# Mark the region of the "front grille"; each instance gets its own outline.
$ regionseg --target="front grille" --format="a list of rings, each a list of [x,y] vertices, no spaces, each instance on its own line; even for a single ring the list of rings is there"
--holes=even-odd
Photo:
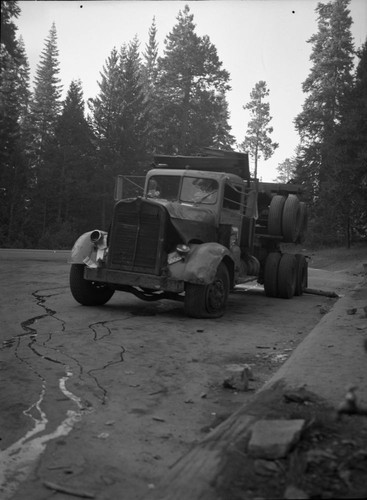
[[[114,216],[111,230],[109,252],[109,267],[113,269],[147,273],[159,275],[161,269],[163,240],[165,220],[165,209],[161,206],[152,202],[139,199],[131,201],[120,201],[115,207]]]

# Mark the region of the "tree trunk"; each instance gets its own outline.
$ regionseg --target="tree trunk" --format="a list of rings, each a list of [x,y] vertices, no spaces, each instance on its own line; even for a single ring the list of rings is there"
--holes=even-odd
[[[189,107],[190,100],[191,82],[191,78],[192,77],[188,76],[185,86],[184,93],[184,97],[182,105],[182,116],[181,131],[179,145],[180,149],[180,153],[183,154],[187,153],[186,148],[186,138],[188,129]]]

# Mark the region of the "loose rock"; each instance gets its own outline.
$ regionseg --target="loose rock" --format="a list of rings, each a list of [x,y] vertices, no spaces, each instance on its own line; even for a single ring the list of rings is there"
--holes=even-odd
[[[252,429],[251,437],[248,446],[248,452],[253,456],[260,458],[273,459],[285,457],[293,446],[299,439],[302,431],[305,425],[305,420],[301,419],[294,419],[292,420],[260,420],[255,423]]]
[[[249,391],[249,381],[253,380],[253,376],[252,371],[249,365],[229,365],[226,370],[225,375],[223,382],[223,388],[229,388],[234,389],[240,391]]]

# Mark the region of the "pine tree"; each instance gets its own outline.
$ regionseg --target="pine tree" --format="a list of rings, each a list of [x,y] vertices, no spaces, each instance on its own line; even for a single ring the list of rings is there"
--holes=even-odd
[[[48,139],[53,137],[58,117],[60,113],[62,104],[61,99],[62,88],[61,81],[58,75],[60,71],[58,58],[59,52],[57,46],[57,34],[54,22],[45,41],[45,45],[40,57],[40,61],[36,69],[35,86],[31,109],[33,132],[34,136],[33,141],[38,147],[38,153],[42,156],[42,151],[46,144]]]
[[[364,238],[367,230],[367,41],[358,53],[360,60],[355,73],[355,83],[351,89],[343,118],[336,129],[335,138],[335,148],[334,155],[336,160],[335,173],[336,178],[332,187],[332,193],[337,202],[337,210],[335,210],[335,217],[338,227],[342,229],[346,245],[349,249],[353,238]]]
[[[92,131],[85,117],[82,86],[80,81],[72,81],[63,105],[63,109],[57,125],[55,134],[57,146],[57,158],[55,176],[58,190],[57,199],[57,215],[56,220],[59,225],[67,224],[74,232],[86,230],[86,222],[95,222],[90,220],[91,216],[94,212],[94,195],[96,189],[94,185],[95,175],[95,167],[93,137]]]
[[[313,45],[310,59],[313,64],[309,75],[303,84],[303,90],[307,95],[302,111],[295,119],[296,128],[300,135],[301,140],[298,157],[297,175],[298,179],[312,179],[312,183],[308,180],[307,185],[313,192],[308,195],[315,200],[314,215],[319,220],[317,224],[325,237],[325,227],[327,227],[332,240],[341,230],[340,217],[335,214],[341,207],[340,190],[338,186],[339,179],[338,174],[339,168],[336,144],[337,130],[344,120],[348,104],[349,89],[354,85],[352,71],[353,67],[354,47],[350,29],[352,21],[348,7],[350,0],[336,0],[324,4],[318,4],[316,11],[318,15],[318,32],[312,36],[308,42]]]
[[[250,155],[254,158],[254,175],[257,179],[258,164],[258,160],[263,157],[265,161],[270,158],[279,145],[271,140],[270,135],[273,131],[273,127],[269,126],[271,120],[269,103],[264,100],[270,95],[265,81],[259,81],[252,90],[250,96],[251,100],[242,108],[250,111],[250,119],[247,130],[245,139],[240,146],[244,151],[248,151]]]
[[[32,172],[31,206],[30,213],[33,219],[33,234],[36,241],[45,234],[48,224],[54,219],[56,208],[55,204],[56,194],[53,179],[53,171],[49,161],[53,159],[52,149],[55,145],[55,131],[62,104],[61,99],[62,87],[59,76],[59,68],[56,27],[53,23],[45,42],[36,71],[35,86],[30,107],[28,149],[27,154]]]
[[[1,43],[4,47],[8,54],[12,57],[16,59],[18,55],[18,44],[16,38],[16,34],[17,28],[13,21],[13,18],[18,18],[21,12],[20,8],[17,1],[13,1],[1,0],[1,29],[0,33],[1,37]]]
[[[143,60],[142,73],[144,84],[144,92],[146,101],[147,123],[147,152],[150,156],[156,152],[157,138],[157,131],[160,117],[157,102],[157,90],[158,68],[158,44],[156,40],[157,32],[155,18],[153,18],[152,24],[149,30],[149,41],[146,45],[146,49],[143,55]]]
[[[146,88],[146,93],[154,92],[154,89],[156,85],[158,73],[158,44],[156,40],[157,34],[157,29],[155,20],[154,16],[151,26],[149,30],[149,40],[147,45],[146,43],[146,49],[143,55],[144,59],[143,74],[145,82]]]
[[[101,144],[105,145],[115,151],[118,147],[118,138],[119,130],[116,129],[119,117],[121,116],[122,105],[121,94],[121,82],[120,59],[117,49],[113,48],[103,67],[101,74],[101,80],[98,84],[100,90],[98,96],[88,102],[92,115],[93,124],[95,132]]]
[[[122,125],[122,130],[120,152],[122,158],[121,171],[127,174],[141,174],[143,166],[147,158],[147,150],[149,130],[149,116],[143,76],[143,69],[139,52],[139,41],[136,36],[130,43],[126,51],[125,57],[121,60],[122,78],[122,98],[123,106],[121,119]]]
[[[97,176],[100,188],[96,201],[100,201],[101,223],[102,228],[106,228],[107,224],[108,213],[112,207],[111,195],[113,188],[114,177],[117,173],[118,169],[121,164],[121,157],[120,152],[123,129],[122,121],[123,101],[123,77],[121,67],[121,63],[126,59],[126,46],[123,46],[119,53],[115,47],[112,50],[104,65],[101,74],[101,81],[98,83],[100,91],[97,97],[89,100],[88,104],[91,112],[91,120],[93,128],[97,141],[97,145],[98,167]]]
[[[19,92],[18,93],[19,97],[20,115],[20,122],[23,129],[25,127],[25,123],[29,117],[30,105],[31,98],[30,83],[30,69],[23,39],[20,35],[18,42],[18,58],[17,56],[18,64]]]
[[[159,72],[159,80],[157,86],[157,96],[159,103],[160,120],[159,131],[160,141],[158,146],[164,152],[185,154],[194,152],[205,146],[212,146],[216,137],[222,136],[222,141],[229,145],[233,143],[233,138],[228,132],[228,124],[224,122],[227,110],[224,94],[230,89],[228,72],[222,68],[222,64],[218,57],[215,46],[211,43],[208,36],[199,37],[195,32],[195,25],[189,7],[186,5],[183,11],[178,12],[177,23],[166,38],[165,43],[164,57],[159,58],[158,62]]]
[[[23,246],[22,229],[25,220],[26,198],[28,194],[27,183],[27,165],[24,153],[26,148],[24,140],[25,120],[27,113],[29,97],[29,67],[22,40],[16,40],[16,27],[11,17],[18,17],[20,10],[16,2],[2,2],[0,62],[1,73],[0,90],[0,159],[1,163],[0,176],[0,244],[11,245],[15,243],[19,246]]]
[[[149,138],[149,108],[145,92],[145,83],[143,73],[143,68],[139,52],[139,41],[136,36],[128,45],[121,46],[119,54],[115,48],[108,59],[101,75],[100,92],[97,98],[90,101],[93,125],[98,142],[100,165],[99,171],[101,188],[103,189],[102,198],[102,211],[105,223],[108,211],[112,208],[111,196],[115,176],[122,173],[128,175],[141,175],[147,162]]]
[[[275,182],[284,183],[286,183],[290,181],[294,177],[296,168],[296,161],[294,158],[288,159],[290,158],[286,158],[283,162],[278,165],[277,168],[278,174],[276,180],[275,178]]]

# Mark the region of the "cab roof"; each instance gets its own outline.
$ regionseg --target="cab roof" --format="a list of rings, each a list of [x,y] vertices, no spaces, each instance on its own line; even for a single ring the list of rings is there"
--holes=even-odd
[[[179,177],[184,176],[188,176],[205,178],[219,180],[226,179],[234,183],[243,183],[243,179],[237,175],[225,172],[205,171],[201,170],[177,169],[170,169],[159,164],[156,169],[155,167],[147,173],[147,180],[154,175],[167,175]]]

